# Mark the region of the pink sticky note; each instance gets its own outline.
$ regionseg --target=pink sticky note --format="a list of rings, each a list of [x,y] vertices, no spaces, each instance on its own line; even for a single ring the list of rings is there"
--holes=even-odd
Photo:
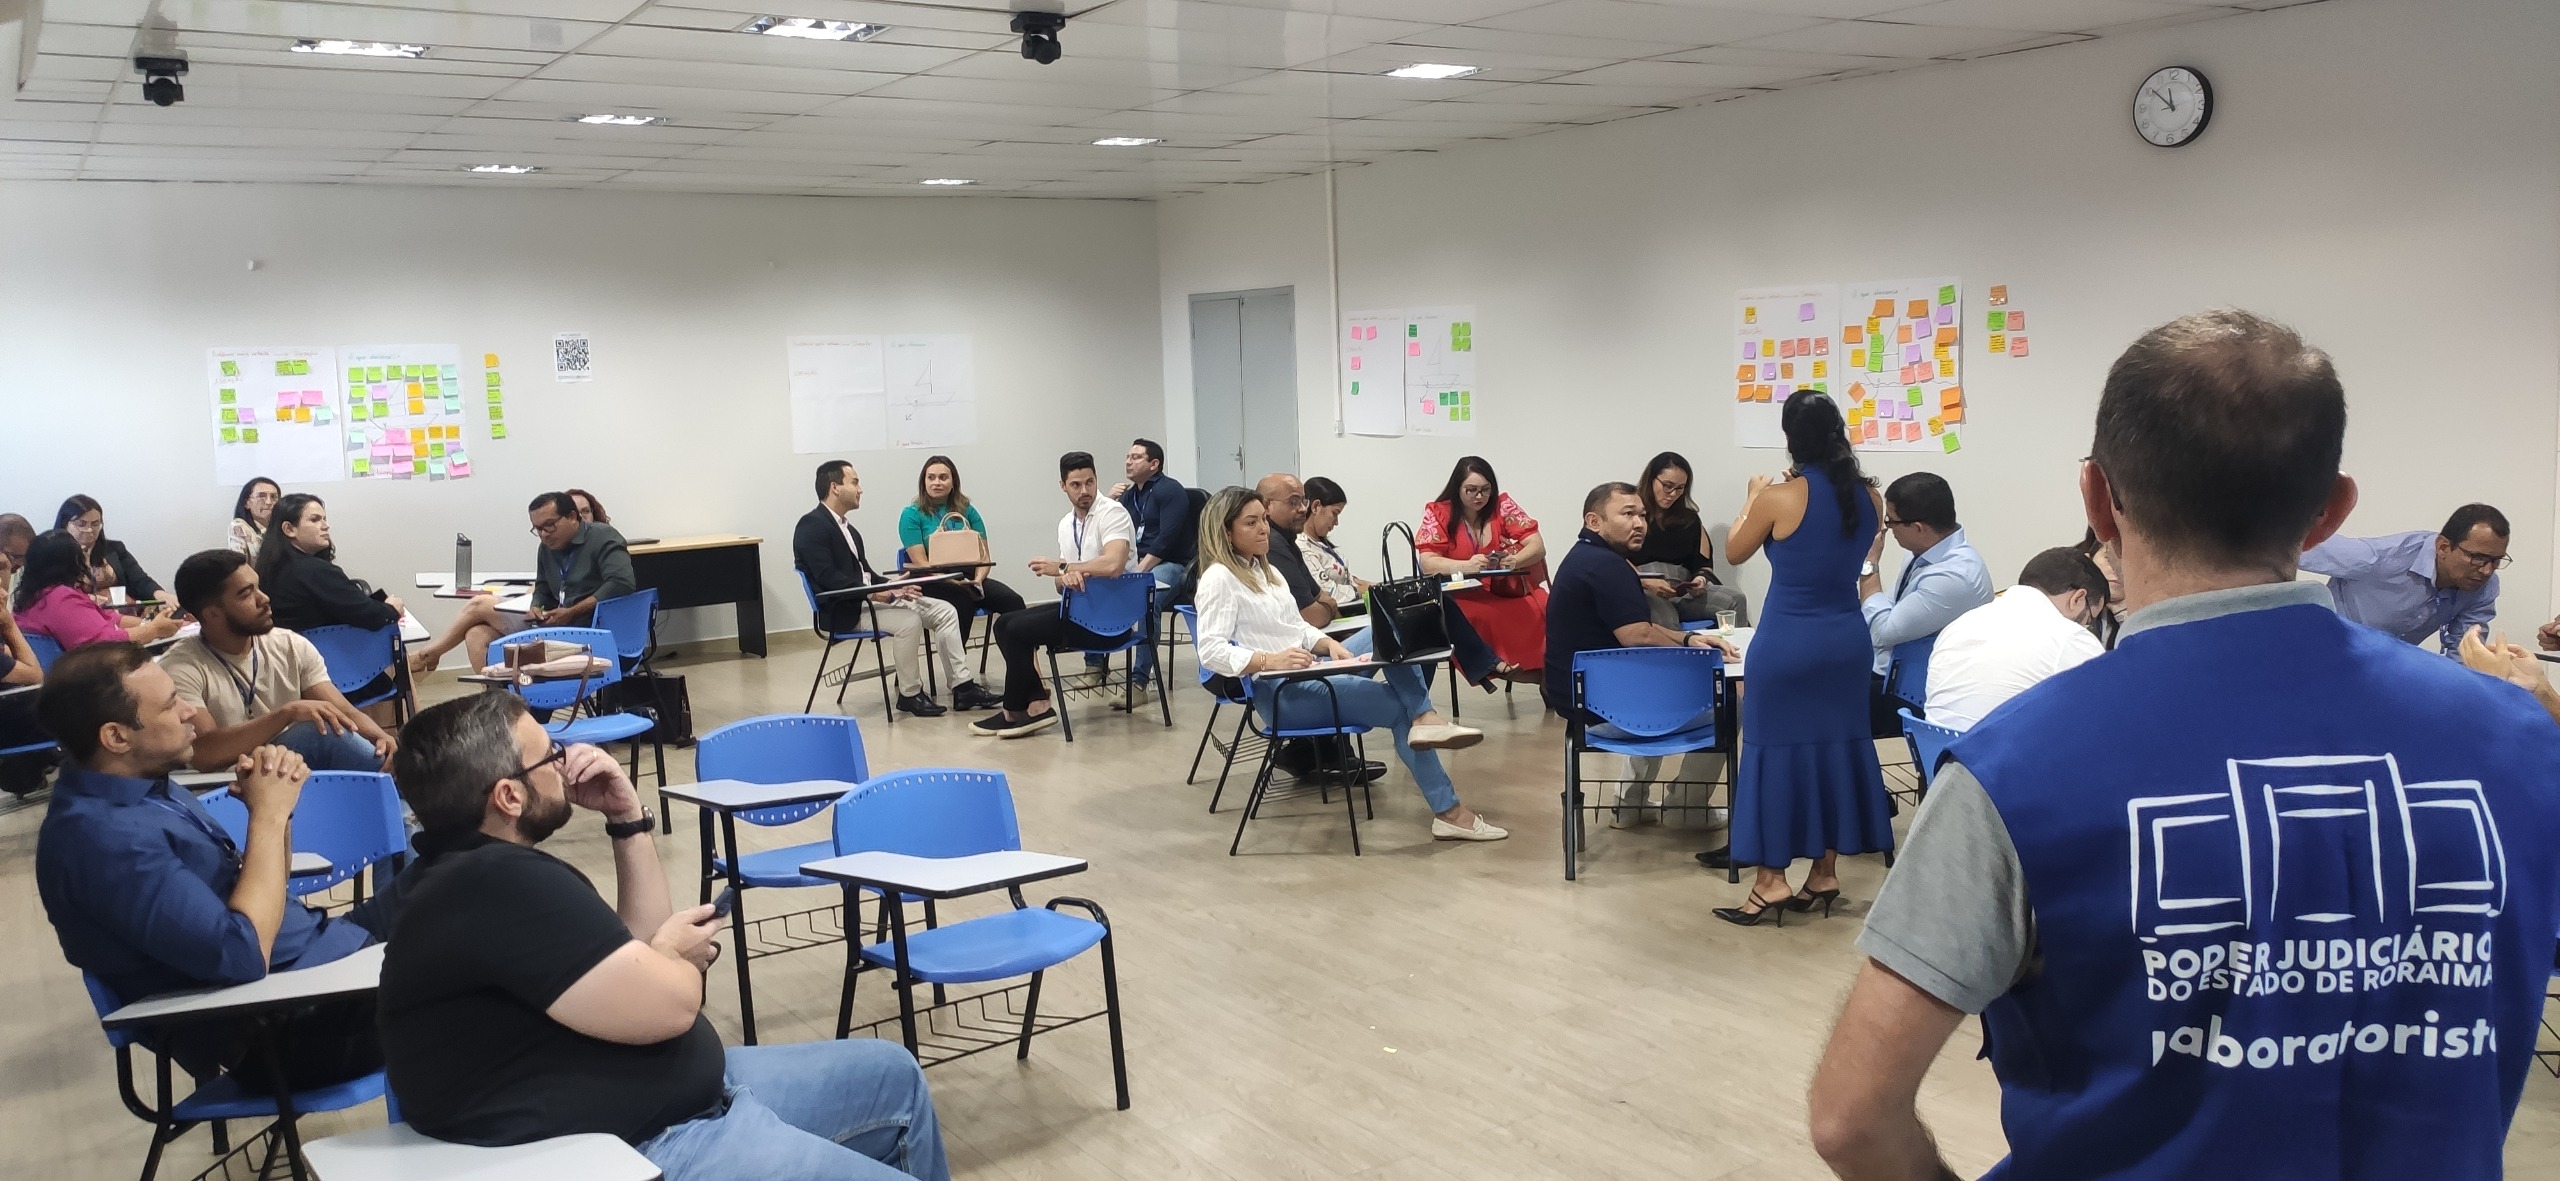
[[[1955,309],[1953,304],[1942,304],[1937,306],[1934,315],[1934,323],[1938,325],[1948,325],[1954,323],[1954,313]]]
[[[1799,312],[1799,321],[1810,321],[1815,319],[1816,313],[1815,303],[1805,302],[1800,305]]]
[[[242,406],[238,408],[237,418],[241,424],[255,424],[258,420],[257,411],[251,407]]]
[[[1417,340],[1408,344],[1408,353],[1409,357],[1419,357],[1422,352],[1422,346]]]
[[[407,445],[409,438],[409,433],[407,428],[395,428],[389,430],[386,440],[396,447]]]
[[[1375,325],[1366,327],[1365,336],[1367,340],[1373,340],[1377,339],[1378,329]]]
[[[1358,371],[1362,369],[1362,358],[1358,356],[1350,357],[1349,368],[1354,371]]]
[[[1776,362],[1763,363],[1762,372],[1762,380],[1767,381],[1774,380],[1778,375],[1778,368]]]
[[[1827,337],[1813,338],[1812,345],[1812,351],[1815,356],[1828,356],[1831,339]]]
[[[1756,360],[1758,356],[1758,344],[1756,340],[1743,342],[1742,358],[1746,360]]]
[[[2025,315],[2023,311],[2013,310],[2008,313],[2006,323],[2007,331],[2014,334],[2025,330],[2026,326]]]
[[[2014,335],[2009,338],[2009,355],[2013,357],[2025,357],[2029,355],[2029,349],[2028,338],[2024,335]]]
[[[325,404],[325,397],[323,391],[317,390],[305,390],[302,395],[303,405],[317,407]]]
[[[453,461],[448,464],[448,473],[454,477],[466,477],[470,475],[470,464],[466,461]]]
[[[1436,400],[1430,400],[1426,399],[1423,404],[1424,413],[1427,415],[1436,415]]]

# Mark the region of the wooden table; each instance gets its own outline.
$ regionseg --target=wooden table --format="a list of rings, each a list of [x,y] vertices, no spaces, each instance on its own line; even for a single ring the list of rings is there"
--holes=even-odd
[[[638,587],[658,589],[660,610],[729,604],[735,607],[740,650],[763,658],[767,650],[760,566],[761,538],[734,534],[716,534],[665,539],[629,547]]]

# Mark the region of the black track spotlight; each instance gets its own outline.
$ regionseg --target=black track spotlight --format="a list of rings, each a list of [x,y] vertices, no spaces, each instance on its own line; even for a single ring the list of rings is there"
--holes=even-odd
[[[134,68],[145,76],[142,92],[144,98],[155,105],[166,108],[184,100],[184,90],[178,78],[188,72],[189,63],[186,57],[139,55],[133,59]]]
[[[1023,35],[1020,55],[1044,66],[1058,61],[1063,52],[1058,36],[1068,19],[1064,13],[1027,11],[1015,13],[1011,22],[1012,30]]]

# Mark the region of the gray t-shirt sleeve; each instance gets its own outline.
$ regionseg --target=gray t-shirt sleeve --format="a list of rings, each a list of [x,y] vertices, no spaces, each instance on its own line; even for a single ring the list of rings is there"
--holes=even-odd
[[[1980,1013],[2024,976],[2034,952],[2034,935],[2022,868],[2006,827],[1978,779],[1952,760],[1941,767],[1867,919],[1858,946],[1870,958],[1940,1000],[1967,1013]]]

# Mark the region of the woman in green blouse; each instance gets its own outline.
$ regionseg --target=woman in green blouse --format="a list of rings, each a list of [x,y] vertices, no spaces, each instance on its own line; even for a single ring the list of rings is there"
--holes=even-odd
[[[965,528],[976,533],[983,544],[988,532],[977,510],[962,490],[955,463],[944,455],[929,456],[920,470],[917,497],[901,513],[898,530],[907,566],[929,565],[928,549],[932,533]],[[982,609],[993,616],[1024,608],[1022,596],[988,576],[990,567],[981,565],[959,579],[924,585],[923,593],[950,603],[957,611],[964,644],[969,636],[977,613]],[[982,550],[977,559],[984,561],[990,556]]]

